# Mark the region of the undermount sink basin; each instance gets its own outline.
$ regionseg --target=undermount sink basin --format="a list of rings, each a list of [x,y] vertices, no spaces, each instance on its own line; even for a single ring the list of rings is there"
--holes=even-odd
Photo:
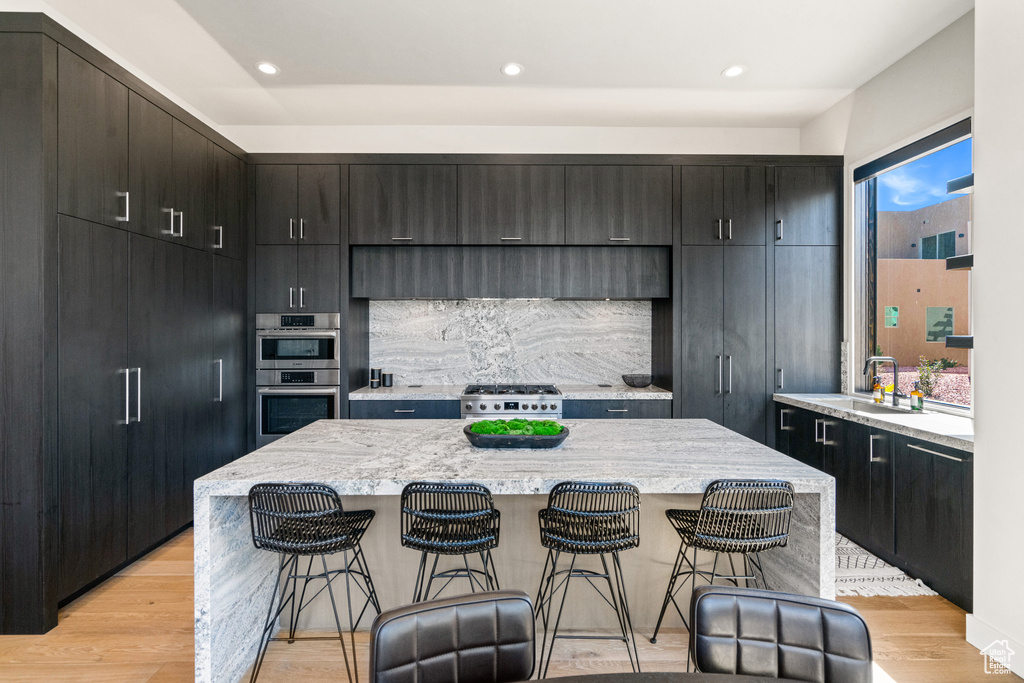
[[[896,408],[889,404],[878,404],[870,401],[853,398],[837,398],[835,399],[822,399],[822,402],[842,409],[869,414],[882,415],[915,415],[920,414],[924,411],[912,411],[909,409],[909,399],[902,399],[908,406]]]

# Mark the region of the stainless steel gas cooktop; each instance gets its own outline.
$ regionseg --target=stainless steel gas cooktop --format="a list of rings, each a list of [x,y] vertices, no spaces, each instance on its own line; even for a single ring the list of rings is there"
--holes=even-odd
[[[561,392],[552,384],[473,384],[466,387],[461,398],[461,413],[463,418],[472,419],[497,418],[510,419],[516,417],[534,419],[560,419],[562,415]]]

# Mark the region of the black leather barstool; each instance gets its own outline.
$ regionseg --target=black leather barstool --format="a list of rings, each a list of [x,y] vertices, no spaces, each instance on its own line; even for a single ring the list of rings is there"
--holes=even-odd
[[[468,578],[471,592],[500,590],[491,552],[499,543],[500,513],[494,507],[491,493],[486,487],[476,484],[456,484],[437,482],[412,482],[404,488],[401,496],[402,526],[401,544],[405,547],[420,551],[421,555],[412,602],[434,599],[456,578]],[[438,560],[442,556],[462,556],[464,567],[437,571]],[[479,555],[483,568],[470,568],[469,555]],[[431,596],[430,591],[434,579],[444,579],[443,585]],[[430,554],[435,556],[428,575],[427,570]]]
[[[686,626],[687,620],[676,600],[676,595],[688,581],[695,590],[697,575],[712,583],[720,579],[728,580],[738,587],[738,580],[757,581],[754,569],[760,574],[762,587],[769,588],[759,552],[787,545],[794,497],[793,487],[789,482],[773,480],[718,480],[711,483],[704,492],[702,503],[699,510],[666,510],[666,515],[679,535],[681,542],[651,642],[655,642],[669,604],[673,605]],[[697,550],[716,552],[711,572],[697,569]],[[719,573],[717,565],[721,553],[728,554],[731,574]],[[732,554],[743,554],[744,574],[736,574]],[[692,549],[692,558],[686,555]]]
[[[338,494],[328,486],[312,483],[268,483],[254,485],[249,492],[250,520],[255,548],[280,553],[279,569],[250,681],[256,681],[270,640],[334,640],[335,636],[296,638],[295,631],[301,611],[326,589],[330,597],[349,680],[355,682],[358,677],[355,653],[354,630],[369,607],[380,615],[380,606],[360,543],[375,514],[374,510],[344,511]],[[352,654],[351,670],[332,584],[339,574],[344,574]],[[288,637],[276,637],[272,635],[278,619],[290,604],[290,619]],[[328,570],[326,554],[343,553],[342,568]],[[355,617],[353,610],[353,585],[366,599]],[[305,594],[311,580],[324,580],[325,584],[306,601]],[[313,572],[312,565],[318,555],[321,561],[323,572]],[[309,559],[305,572],[300,573],[299,560],[307,555]],[[301,579],[304,583],[296,602],[297,582]]]
[[[627,483],[562,482],[556,485],[549,494],[548,506],[539,512],[541,543],[548,551],[535,605],[536,612],[542,619],[544,631],[541,647],[539,678],[546,677],[556,639],[608,639],[624,641],[633,671],[640,671],[632,625],[620,561],[619,552],[639,546],[640,495],[637,487]],[[558,630],[570,582],[578,578],[584,578],[616,613],[621,636],[559,635]],[[578,555],[599,555],[603,572],[576,568]],[[557,615],[551,625],[551,612],[559,588],[562,592]],[[562,553],[572,555],[568,569],[558,569]],[[607,583],[608,595],[604,593],[595,581],[602,579]],[[552,632],[550,648],[547,645],[549,624]],[[606,556],[611,555],[611,571]]]

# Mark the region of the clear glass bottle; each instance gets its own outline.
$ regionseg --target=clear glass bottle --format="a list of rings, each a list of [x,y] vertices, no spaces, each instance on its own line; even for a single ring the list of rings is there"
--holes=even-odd
[[[874,402],[879,404],[884,403],[885,395],[885,390],[881,383],[881,377],[876,375],[873,379],[872,393]]]
[[[910,407],[912,411],[923,411],[923,402],[924,396],[921,390],[919,381],[914,381],[914,387],[910,395]]]

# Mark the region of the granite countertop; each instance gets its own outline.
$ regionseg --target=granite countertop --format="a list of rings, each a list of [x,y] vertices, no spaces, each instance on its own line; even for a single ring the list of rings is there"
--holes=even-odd
[[[769,478],[790,480],[798,493],[830,493],[835,490],[833,477],[707,420],[562,420],[571,432],[561,448],[552,450],[478,449],[471,446],[463,433],[464,420],[321,420],[253,452],[195,481],[195,495],[200,496],[245,496],[253,484],[270,481],[285,482],[317,481],[333,486],[341,495],[399,495],[407,483],[420,480],[481,483],[495,494],[546,494],[557,482],[584,478],[594,481],[630,481],[644,493],[700,493],[716,478]]]
[[[841,394],[774,394],[775,401],[838,418],[864,424],[922,440],[970,452],[974,451],[974,427],[972,418],[927,410],[922,413],[903,412],[890,415],[870,414],[841,407],[828,400],[849,399],[854,397]],[[908,399],[902,401],[907,404]]]
[[[561,392],[563,400],[648,400],[653,399],[672,400],[672,392],[652,385],[645,388],[636,388],[621,384],[615,384],[609,387],[601,387],[597,385],[569,384],[555,384]],[[383,387],[375,389],[364,387],[349,393],[349,400],[459,400],[466,384],[458,385],[424,385],[417,387],[403,386]]]

